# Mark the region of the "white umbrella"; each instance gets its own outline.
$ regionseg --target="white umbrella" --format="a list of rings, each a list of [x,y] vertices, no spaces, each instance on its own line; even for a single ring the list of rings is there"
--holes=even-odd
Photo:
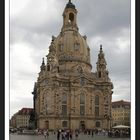
[[[120,125],[118,125],[111,128],[119,128],[117,129],[122,128],[130,128],[130,126]]]

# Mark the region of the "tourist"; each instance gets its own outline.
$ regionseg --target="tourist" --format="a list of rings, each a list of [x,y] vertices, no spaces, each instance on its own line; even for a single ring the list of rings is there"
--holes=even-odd
[[[46,138],[47,134],[47,131],[45,129],[43,132],[44,137]]]
[[[75,131],[75,136],[77,140],[78,137],[78,131]]]
[[[57,135],[57,140],[61,140],[60,139],[61,130],[58,130]]]
[[[94,134],[94,130],[92,128],[92,134],[91,132],[93,138]]]

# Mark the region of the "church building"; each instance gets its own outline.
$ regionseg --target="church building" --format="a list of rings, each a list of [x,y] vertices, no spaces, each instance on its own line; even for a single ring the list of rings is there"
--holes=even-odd
[[[37,82],[35,82],[34,89],[32,93],[33,95],[35,115],[36,127],[42,129],[87,129],[100,128],[109,129],[111,126],[111,119],[112,121],[111,112],[111,106],[113,89],[113,85],[109,77],[109,73],[107,69],[107,65],[104,54],[103,50],[102,45],[100,45],[99,52],[96,65],[96,69],[92,71],[92,67],[90,57],[90,48],[87,43],[87,38],[85,35],[83,36],[79,33],[79,29],[77,23],[77,14],[78,12],[74,4],[70,1],[67,3],[63,13],[63,24],[60,32],[58,37],[52,36],[52,40],[49,47],[49,52],[46,57],[46,64],[44,58],[43,58]]]

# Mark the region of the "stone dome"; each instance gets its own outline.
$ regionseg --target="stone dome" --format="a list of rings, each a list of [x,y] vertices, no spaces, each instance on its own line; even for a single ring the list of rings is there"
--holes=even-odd
[[[86,36],[81,36],[79,32],[69,30],[67,31],[66,31],[62,33],[61,32],[59,36],[58,34],[58,37],[54,40],[54,44],[56,48],[56,51],[59,61],[63,60],[82,61],[83,61],[87,63],[90,63],[90,50],[86,41]]]
[[[77,11],[75,8],[67,5],[74,5],[69,1],[64,10],[63,15],[63,23],[60,34],[56,37],[53,36],[52,39],[52,43],[50,47],[50,52],[48,56],[48,61],[50,58],[51,61],[55,59],[57,59],[58,60],[57,65],[59,65],[60,70],[66,70],[66,66],[68,71],[69,70],[73,69],[74,66],[76,70],[77,66],[78,67],[77,65],[79,65],[86,68],[85,71],[91,71],[92,67],[92,66],[90,63],[90,49],[86,41],[87,37],[80,34],[79,31],[76,20],[77,20]],[[68,66],[65,65],[69,64],[68,65]],[[55,53],[55,57],[54,55]],[[49,64],[49,60],[48,62]]]

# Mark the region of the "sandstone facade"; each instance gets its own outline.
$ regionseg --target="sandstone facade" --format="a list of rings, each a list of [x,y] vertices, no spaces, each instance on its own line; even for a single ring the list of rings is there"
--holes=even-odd
[[[63,14],[63,25],[60,34],[56,37],[52,36],[52,41],[49,47],[49,53],[47,56],[47,61],[46,65],[43,59],[39,76],[35,84],[33,93],[34,97],[34,105],[37,127],[38,128],[46,128],[51,129],[64,128],[75,129],[79,128],[83,129],[88,128],[110,128],[111,122],[111,109],[112,93],[113,85],[109,77],[109,73],[106,68],[106,62],[102,48],[101,44],[96,64],[96,68],[95,72],[92,72],[92,67],[90,57],[90,49],[87,43],[87,37],[80,34],[77,24],[77,11],[74,4],[69,1],[66,5]]]

